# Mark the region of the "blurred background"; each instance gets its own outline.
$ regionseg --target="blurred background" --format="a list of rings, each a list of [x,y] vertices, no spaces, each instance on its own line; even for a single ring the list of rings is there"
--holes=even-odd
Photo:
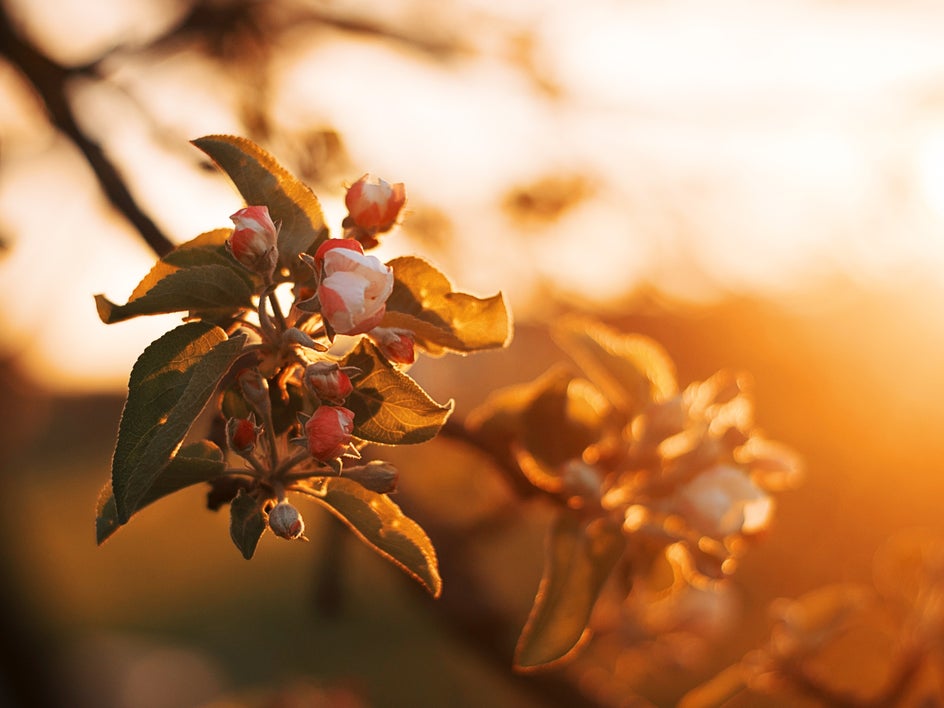
[[[870,580],[872,555],[887,536],[909,527],[941,528],[944,369],[944,51],[935,1],[737,0],[434,1],[228,0],[4,0],[0,41],[0,436],[2,663],[0,705],[170,708],[197,706],[636,705],[637,695],[664,706],[765,639],[769,602],[834,582]],[[122,302],[155,259],[146,239],[178,243],[228,223],[240,197],[187,141],[213,132],[244,135],[263,145],[315,190],[336,233],[343,214],[343,188],[368,171],[408,186],[404,228],[384,240],[379,255],[421,254],[449,274],[459,289],[485,296],[502,289],[516,317],[516,341],[507,351],[422,361],[411,371],[438,401],[455,398],[459,420],[496,387],[532,379],[558,358],[543,326],[565,311],[581,311],[659,340],[676,361],[682,385],[728,367],[753,374],[759,427],[798,450],[807,463],[805,483],[779,498],[773,526],[743,560],[732,590],[738,612],[696,664],[643,652],[625,659],[618,688],[596,691],[591,670],[523,678],[510,674],[511,653],[540,577],[545,514],[539,507],[501,528],[478,528],[479,517],[509,494],[481,463],[442,441],[396,454],[403,475],[398,502],[423,522],[440,552],[446,591],[434,602],[311,508],[309,545],[264,540],[253,562],[245,563],[227,538],[227,516],[206,511],[201,489],[187,490],[147,510],[100,549],[93,542],[94,504],[107,472],[128,374],[139,352],[180,318],[149,318],[107,327],[96,318],[93,293]],[[475,546],[460,539],[465,529],[478,529]]]

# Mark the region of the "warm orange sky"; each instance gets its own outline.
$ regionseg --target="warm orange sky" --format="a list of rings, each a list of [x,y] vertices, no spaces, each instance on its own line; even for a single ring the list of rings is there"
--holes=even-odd
[[[709,301],[730,294],[761,294],[797,308],[804,293],[834,276],[881,288],[899,282],[937,283],[944,261],[944,48],[937,31],[935,2],[650,2],[461,2],[390,2],[314,4],[404,30],[422,14],[429,36],[449,39],[464,50],[441,63],[397,43],[303,25],[281,36],[265,108],[272,125],[288,137],[271,149],[290,166],[295,159],[293,138],[314,127],[334,127],[345,141],[352,169],[319,192],[333,227],[337,230],[341,184],[369,170],[405,184],[416,213],[432,205],[451,219],[455,238],[432,254],[462,288],[485,295],[502,288],[522,319],[540,314],[539,286],[602,307],[646,284],[682,300]],[[98,292],[122,301],[149,266],[151,258],[122,221],[105,216],[92,179],[71,148],[44,129],[7,67],[0,67],[0,140],[0,221],[14,248],[0,265],[0,318],[5,346],[54,371],[53,384],[122,387],[136,354],[177,318],[126,323],[107,328],[97,322],[91,295]],[[185,141],[210,132],[241,132],[232,77],[189,48],[179,46],[159,55],[117,54],[102,66],[108,81],[76,84],[73,98],[89,130],[133,177],[136,195],[177,242],[229,223],[227,216],[242,204],[220,175],[194,171],[195,152]],[[12,1],[34,37],[63,61],[85,61],[115,42],[146,41],[175,17],[164,2],[96,3],[97,15],[77,0]],[[582,178],[587,196],[555,223],[523,228],[500,209],[508,190],[550,176]],[[424,252],[424,244],[404,238],[387,243],[388,252]]]

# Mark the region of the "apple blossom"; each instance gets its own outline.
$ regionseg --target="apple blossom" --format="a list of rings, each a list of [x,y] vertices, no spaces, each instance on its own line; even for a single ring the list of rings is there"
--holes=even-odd
[[[345,203],[349,211],[351,221],[358,227],[370,233],[384,232],[392,228],[405,201],[405,188],[403,183],[391,184],[368,173],[363,176],[348,189],[345,199]]]
[[[365,255],[359,243],[350,239],[328,239],[318,250],[315,257],[315,264],[321,266],[322,278],[317,292],[322,315],[333,331],[339,334],[358,334],[365,333],[379,324],[386,311],[386,301],[393,289],[394,279],[392,269],[374,257]]]
[[[278,232],[269,214],[267,206],[247,206],[229,217],[234,223],[233,235],[227,241],[227,247],[237,261],[250,270],[268,278],[272,276],[278,260],[277,241]]]
[[[339,406],[327,406],[323,405],[316,409],[305,425],[305,432],[308,449],[312,456],[321,461],[336,459],[344,453],[350,441],[353,430],[354,412]]]

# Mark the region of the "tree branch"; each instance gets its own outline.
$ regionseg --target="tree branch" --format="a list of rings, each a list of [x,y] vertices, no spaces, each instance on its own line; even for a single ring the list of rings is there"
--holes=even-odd
[[[0,7],[0,56],[5,56],[33,87],[45,106],[52,125],[78,148],[92,169],[99,184],[109,203],[131,223],[155,254],[162,257],[175,247],[138,204],[126,185],[122,176],[98,144],[92,141],[79,126],[67,95],[68,81],[77,76],[94,76],[92,66],[65,67],[48,58],[15,31],[5,8]]]

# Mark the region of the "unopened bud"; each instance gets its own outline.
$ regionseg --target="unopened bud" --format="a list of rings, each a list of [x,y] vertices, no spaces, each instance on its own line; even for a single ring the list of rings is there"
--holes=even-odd
[[[384,232],[392,228],[405,202],[405,188],[403,183],[392,184],[366,173],[348,189],[345,199],[351,221],[358,227],[370,233]]]
[[[288,502],[284,500],[276,505],[268,514],[268,521],[269,527],[275,535],[285,539],[292,540],[300,538],[304,532],[305,525],[302,517],[296,508]]]
[[[339,457],[347,451],[353,429],[354,413],[344,407],[323,405],[316,409],[305,425],[305,434],[309,451],[314,458],[324,462]]]
[[[389,361],[404,364],[411,364],[415,361],[414,340],[414,334],[412,330],[398,328],[374,327],[367,334],[375,341],[383,354]]]
[[[232,451],[244,456],[252,452],[255,446],[259,433],[261,429],[255,425],[254,421],[250,415],[250,418],[231,418],[227,420],[226,429],[227,443]]]
[[[383,461],[371,461],[367,465],[349,468],[344,470],[343,475],[356,482],[371,491],[383,494],[391,493],[396,491],[399,474],[397,469],[392,465]]]
[[[248,269],[267,278],[271,277],[278,262],[277,240],[278,232],[269,214],[267,206],[247,206],[233,214],[230,218],[234,223],[234,233],[227,242],[228,248],[236,260]]]
[[[343,401],[353,390],[353,385],[348,375],[342,370],[336,362],[320,361],[311,364],[305,369],[304,382],[307,388],[319,398],[328,401]]]
[[[269,395],[268,382],[261,374],[257,368],[250,368],[242,371],[237,377],[238,382],[243,395],[248,404],[259,414],[263,422],[271,420],[271,401]]]

